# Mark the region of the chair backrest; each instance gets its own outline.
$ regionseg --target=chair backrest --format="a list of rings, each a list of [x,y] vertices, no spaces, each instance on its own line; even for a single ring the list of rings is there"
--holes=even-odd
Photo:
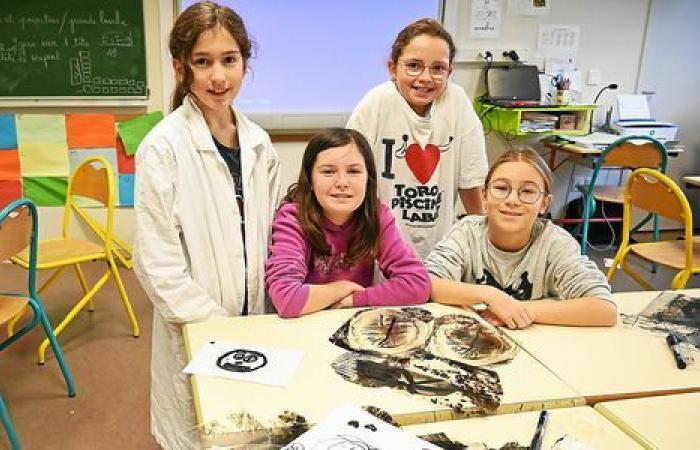
[[[29,268],[28,272],[29,278],[29,282],[28,286],[30,294],[36,295],[35,290],[37,251],[38,220],[36,207],[32,201],[26,198],[22,198],[15,201],[6,206],[0,213],[0,261],[4,260],[20,252],[29,246]]]
[[[610,166],[633,169],[642,168],[649,168],[656,169],[664,173],[666,172],[668,157],[667,150],[663,143],[650,136],[638,135],[622,137],[609,145],[603,150],[596,160],[590,182],[589,188],[592,189],[596,186],[596,180],[601,167]]]
[[[63,237],[68,239],[71,215],[73,213],[85,222],[94,233],[110,247],[111,247],[115,191],[115,184],[112,166],[104,157],[93,157],[85,160],[79,165],[71,176],[68,188],[65,211],[63,221]],[[106,208],[106,216],[103,224],[98,221],[93,214],[89,213],[90,206],[102,207]]]
[[[634,171],[628,179],[625,190],[625,204],[680,222],[685,225],[687,221],[691,221],[688,225],[692,228],[692,215],[689,203],[685,195],[675,182],[665,175],[654,169],[641,168]]]

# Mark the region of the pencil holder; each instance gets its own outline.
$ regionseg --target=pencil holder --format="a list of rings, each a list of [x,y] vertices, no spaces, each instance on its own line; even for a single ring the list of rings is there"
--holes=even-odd
[[[557,90],[556,93],[555,100],[555,104],[560,105],[568,105],[570,101],[570,95],[571,91],[569,90]]]

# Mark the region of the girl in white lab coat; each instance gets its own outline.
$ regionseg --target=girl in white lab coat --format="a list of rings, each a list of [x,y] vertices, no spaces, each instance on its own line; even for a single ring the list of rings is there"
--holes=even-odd
[[[251,52],[251,43],[242,19],[231,9],[208,2],[194,4],[179,16],[171,32],[169,45],[177,80],[173,101],[173,111],[149,133],[139,147],[136,158],[138,176],[135,191],[136,236],[135,241],[135,269],[140,282],[154,305],[151,401],[151,431],[159,444],[168,449],[191,449],[201,447],[188,377],[181,372],[186,362],[181,328],[183,324],[218,317],[261,313],[265,312],[264,266],[270,226],[279,193],[279,161],[267,133],[231,106],[246,73]]]

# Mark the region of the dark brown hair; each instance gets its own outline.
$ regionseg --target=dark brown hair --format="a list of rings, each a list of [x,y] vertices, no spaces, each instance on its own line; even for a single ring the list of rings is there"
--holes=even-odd
[[[379,239],[379,227],[377,187],[377,174],[370,145],[361,133],[353,129],[331,128],[314,135],[309,142],[305,150],[297,183],[290,187],[285,200],[297,203],[298,216],[302,229],[314,252],[319,255],[330,255],[330,250],[321,226],[324,220],[323,210],[312,189],[312,173],[318,154],[325,150],[354,143],[364,160],[368,176],[365,197],[361,205],[353,214],[354,228],[349,239],[345,261],[349,266],[361,260],[373,259],[376,255]]]
[[[523,162],[527,163],[535,169],[540,175],[544,182],[546,195],[552,193],[553,189],[553,175],[551,170],[542,157],[531,147],[522,146],[512,148],[500,156],[491,166],[486,176],[485,185],[489,184],[495,170],[501,165],[508,162]]]
[[[193,78],[193,73],[189,63],[189,59],[196,41],[203,32],[219,26],[226,30],[232,36],[239,46],[245,70],[246,70],[248,61],[252,54],[253,45],[241,17],[230,8],[209,1],[193,4],[179,15],[171,31],[169,38],[169,47],[172,58],[179,60],[183,64],[184,74],[182,81],[178,80],[172,97],[172,110],[180,106],[190,89]]]
[[[408,46],[412,39],[421,35],[426,35],[443,39],[448,44],[449,50],[449,62],[452,63],[456,53],[456,48],[451,36],[437,20],[430,18],[422,18],[410,24],[400,31],[392,46],[391,54],[391,58],[394,63],[398,63],[398,60],[406,46]]]

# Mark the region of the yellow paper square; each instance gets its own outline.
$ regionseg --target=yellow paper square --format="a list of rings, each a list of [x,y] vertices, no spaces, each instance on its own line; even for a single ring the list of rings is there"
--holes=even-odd
[[[16,116],[16,124],[19,147],[26,143],[42,143],[67,144],[65,115],[61,114],[20,114]]]
[[[21,172],[23,177],[67,177],[69,174],[69,160],[67,144],[43,143],[44,144],[28,143],[21,143],[19,147]]]

